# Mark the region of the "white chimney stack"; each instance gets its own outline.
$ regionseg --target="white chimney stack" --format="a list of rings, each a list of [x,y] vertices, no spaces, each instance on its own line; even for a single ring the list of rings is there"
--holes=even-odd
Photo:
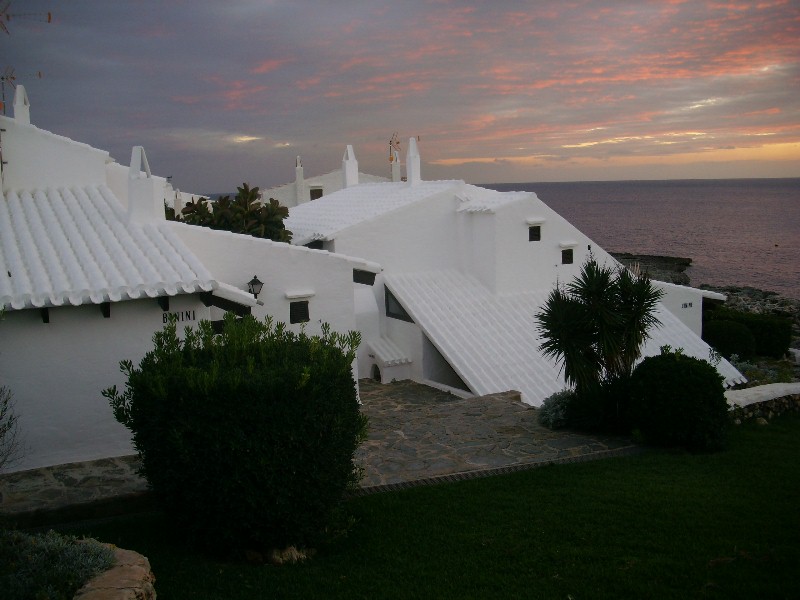
[[[25,89],[23,85],[18,85],[16,88],[13,102],[14,114],[14,119],[21,124],[30,124],[30,103]]]
[[[295,187],[296,205],[299,205],[307,201],[308,197],[307,198],[304,176],[304,172],[300,156],[296,156],[295,179]]]
[[[411,185],[415,185],[421,182],[421,168],[420,157],[417,146],[416,139],[412,137],[409,140],[409,144],[406,159],[406,168],[407,182]]]
[[[143,146],[133,146],[128,178],[128,217],[131,221],[140,222],[150,222],[160,220],[165,220],[164,203],[164,190],[163,185],[158,185],[151,172]]]
[[[353,186],[358,184],[359,175],[358,172],[358,163],[356,159],[352,145],[347,145],[343,158],[342,164],[343,178],[343,187],[345,188]]]

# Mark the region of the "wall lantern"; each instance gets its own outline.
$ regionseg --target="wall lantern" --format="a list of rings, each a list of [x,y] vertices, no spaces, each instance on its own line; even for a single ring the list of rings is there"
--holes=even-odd
[[[262,290],[264,283],[259,280],[255,275],[252,280],[248,282],[248,291],[257,299]]]

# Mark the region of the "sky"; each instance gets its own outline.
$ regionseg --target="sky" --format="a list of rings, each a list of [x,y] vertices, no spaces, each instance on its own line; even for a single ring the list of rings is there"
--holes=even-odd
[[[10,0],[8,35],[0,31],[0,72],[10,68],[29,94],[32,122],[41,128],[109,151],[114,159],[127,165],[133,145],[144,145],[151,169],[184,191],[198,193],[228,192],[244,182],[265,188],[293,181],[295,157],[301,155],[306,177],[339,169],[346,144],[353,144],[361,172],[389,176],[389,139],[397,132],[403,157],[410,137],[418,137],[423,179],[463,179],[470,183],[753,177],[800,177],[800,0],[535,1],[375,0],[213,0]]]

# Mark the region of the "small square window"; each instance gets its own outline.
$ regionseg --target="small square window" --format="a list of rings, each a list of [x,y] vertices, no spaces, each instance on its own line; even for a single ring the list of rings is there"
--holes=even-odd
[[[310,191],[310,200],[315,200],[321,198],[323,195],[323,189],[321,188],[310,188],[309,193]]]
[[[309,301],[296,301],[290,303],[290,322],[291,324],[308,322],[310,320],[309,315]]]
[[[534,225],[529,227],[529,241],[541,241],[541,225]]]
[[[567,249],[562,249],[561,254],[561,260],[562,264],[573,264],[573,251],[572,247]]]

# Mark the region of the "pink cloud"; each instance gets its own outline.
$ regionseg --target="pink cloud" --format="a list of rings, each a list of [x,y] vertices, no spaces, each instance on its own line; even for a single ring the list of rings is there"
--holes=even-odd
[[[276,70],[288,62],[289,62],[289,59],[284,58],[280,59],[268,59],[261,62],[249,72],[256,74],[264,74],[269,73]]]

